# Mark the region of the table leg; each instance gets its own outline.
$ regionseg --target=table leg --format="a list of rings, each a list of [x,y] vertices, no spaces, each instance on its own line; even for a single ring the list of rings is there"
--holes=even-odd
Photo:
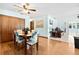
[[[27,39],[26,41],[27,38],[25,36],[24,45],[24,52],[26,56],[27,52],[27,42],[26,44]]]

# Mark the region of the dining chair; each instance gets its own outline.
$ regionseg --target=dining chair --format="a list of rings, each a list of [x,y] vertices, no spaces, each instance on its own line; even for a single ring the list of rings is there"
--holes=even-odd
[[[15,37],[14,42],[15,47],[19,50],[20,50],[20,45],[23,45],[24,43],[24,38],[21,36],[18,35],[20,34],[16,31],[14,34]]]
[[[31,37],[27,43],[27,46],[29,46],[31,50],[31,55],[33,53],[32,49],[33,51],[33,46],[35,46],[38,53],[38,34],[36,30],[35,32],[33,32]]]

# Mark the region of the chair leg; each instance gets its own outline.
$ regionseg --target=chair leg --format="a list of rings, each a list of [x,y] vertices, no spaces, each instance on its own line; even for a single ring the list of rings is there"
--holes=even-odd
[[[36,46],[38,52],[38,42],[36,45]]]
[[[38,54],[38,42],[36,45],[36,50],[37,50],[36,54]]]
[[[18,46],[17,42],[15,42],[15,43],[15,47],[17,50]]]
[[[27,52],[27,46],[26,42],[23,42],[24,49],[24,53],[26,56]]]
[[[16,49],[17,44],[14,40],[14,46]]]
[[[19,49],[19,45],[20,44],[16,43],[16,48]]]
[[[31,45],[31,56],[33,52],[32,50],[33,48]]]
[[[24,53],[26,56],[26,46],[24,44]]]

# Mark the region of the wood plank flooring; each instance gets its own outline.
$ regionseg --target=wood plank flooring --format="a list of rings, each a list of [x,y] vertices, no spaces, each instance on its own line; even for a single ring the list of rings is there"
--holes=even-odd
[[[79,55],[79,49],[76,49],[71,46],[69,46],[69,44],[65,42],[58,41],[54,40],[49,40],[45,38],[41,37],[39,37],[39,42],[38,55]],[[3,43],[1,44],[0,42],[0,55],[24,55],[24,49],[19,50],[15,49],[13,42],[12,41],[10,42]],[[37,50],[33,49],[33,55],[36,55],[36,51]],[[28,51],[30,51],[29,49]],[[29,56],[29,53],[28,54]]]

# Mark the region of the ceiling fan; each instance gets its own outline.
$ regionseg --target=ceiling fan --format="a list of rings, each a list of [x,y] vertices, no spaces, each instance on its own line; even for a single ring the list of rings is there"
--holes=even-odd
[[[30,4],[28,3],[26,3],[22,5],[13,5],[16,7],[20,9],[21,10],[18,10],[19,12],[24,11],[24,12],[20,14],[30,14],[32,10],[34,12],[37,10],[35,9],[28,8],[30,7]]]

